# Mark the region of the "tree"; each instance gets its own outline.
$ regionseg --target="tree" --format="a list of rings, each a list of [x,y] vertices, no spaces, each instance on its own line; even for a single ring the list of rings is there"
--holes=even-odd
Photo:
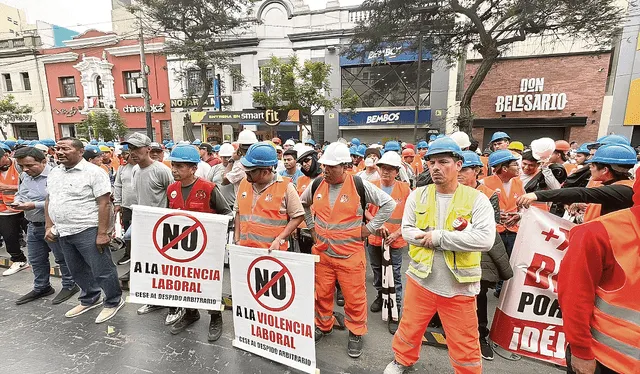
[[[595,47],[610,48],[612,39],[618,31],[623,12],[615,4],[615,0],[393,0],[365,0],[361,8],[369,11],[369,17],[358,24],[347,53],[350,57],[362,56],[365,51],[379,51],[384,48],[395,47],[417,51],[419,40],[423,40],[425,50],[449,63],[465,58],[469,46],[481,56],[480,66],[465,91],[461,101],[457,129],[471,134],[472,120],[471,99],[484,80],[496,60],[515,43],[524,41],[532,36],[547,37],[551,40],[559,37],[583,39]]]
[[[261,67],[263,90],[253,93],[253,101],[268,109],[281,110],[299,110],[311,121],[312,116],[322,108],[326,111],[334,109],[338,103],[342,102],[342,98],[330,98],[331,87],[329,81],[329,76],[331,72],[331,66],[323,62],[317,62],[306,60],[300,65],[298,57],[293,55],[286,59],[272,56],[269,62]],[[352,101],[349,96],[344,102],[349,106]],[[313,129],[309,122],[310,133],[313,138]]]
[[[87,138],[100,139],[107,141],[118,140],[126,135],[128,131],[128,129],[123,119],[118,112],[113,111],[109,113],[103,112],[90,112],[86,118],[78,125],[77,129],[80,136],[86,136]]]
[[[129,8],[132,13],[141,14],[151,22],[145,28],[156,34],[165,36],[165,54],[182,57],[186,60],[193,61],[193,65],[199,74],[199,79],[202,85],[200,92],[191,92],[187,94],[198,96],[198,104],[194,111],[201,111],[212,90],[213,83],[211,76],[207,77],[207,70],[217,68],[230,72],[234,80],[243,81],[239,71],[229,68],[233,60],[232,56],[221,49],[225,46],[225,41],[235,39],[248,25],[244,16],[249,14],[253,0],[139,0],[136,5]],[[193,125],[187,115],[185,119],[185,137],[191,141],[195,140],[192,129]],[[181,72],[178,77],[183,77],[186,72]]]
[[[0,131],[4,139],[7,139],[6,126],[15,121],[30,121],[33,110],[29,105],[21,105],[15,101],[14,96],[8,94],[5,98],[0,100]]]

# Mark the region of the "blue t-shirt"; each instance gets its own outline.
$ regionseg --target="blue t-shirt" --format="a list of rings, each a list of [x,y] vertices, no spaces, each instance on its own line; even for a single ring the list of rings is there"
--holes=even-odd
[[[294,175],[289,175],[286,169],[280,172],[279,174],[282,176],[291,178],[292,182],[295,185],[293,186],[297,186],[297,181],[299,177],[304,175],[300,170],[296,168],[296,173],[295,171]]]

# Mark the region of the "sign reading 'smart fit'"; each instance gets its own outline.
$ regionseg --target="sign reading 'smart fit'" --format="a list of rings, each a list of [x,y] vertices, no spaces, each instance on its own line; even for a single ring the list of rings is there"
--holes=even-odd
[[[565,109],[568,101],[566,93],[543,93],[545,83],[544,78],[523,78],[520,83],[520,94],[512,95],[498,96],[495,104],[497,113],[506,112],[518,112],[523,111],[527,112],[534,111],[560,111]]]
[[[301,122],[301,114],[299,110],[288,110],[278,111],[269,109],[265,110],[260,110],[249,109],[241,111],[221,111],[199,112],[191,112],[191,121],[194,123],[232,123],[251,124],[255,125],[264,124],[271,126],[276,126],[285,123],[297,123]]]

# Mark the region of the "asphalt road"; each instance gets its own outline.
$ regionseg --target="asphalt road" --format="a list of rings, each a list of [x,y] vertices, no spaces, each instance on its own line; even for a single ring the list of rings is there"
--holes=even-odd
[[[137,304],[127,305],[112,320],[100,325],[93,323],[99,309],[72,319],[65,318],[64,313],[76,304],[74,299],[57,306],[51,304],[51,297],[19,306],[14,303],[18,297],[30,291],[32,284],[32,274],[29,269],[8,277],[0,277],[0,374],[9,373],[31,374],[50,373],[283,373],[291,373],[296,371],[263,358],[232,347],[233,329],[231,311],[223,312],[224,330],[222,338],[213,344],[206,342],[209,315],[204,312],[201,319],[181,334],[173,337],[163,323],[166,312],[162,311],[143,316],[136,315]],[[317,346],[318,367],[321,373],[381,373],[393,356],[391,345],[392,338],[379,314],[369,313],[369,332],[364,341],[365,347],[363,355],[357,359],[351,359],[346,352],[348,331],[336,331]],[[495,361],[483,363],[485,373],[559,374],[563,372],[554,367],[540,362],[524,358],[516,362],[508,361],[496,355]],[[409,373],[452,373],[446,349],[423,346],[420,360]],[[376,296],[372,286],[367,289],[369,304]],[[494,311],[497,300],[489,295],[490,311]],[[229,273],[225,270],[225,292],[229,292]],[[53,286],[59,291],[60,279],[53,278]],[[369,269],[367,279],[370,285],[372,277]],[[120,266],[120,273],[125,271],[126,266]],[[114,255],[114,260],[120,257],[119,253]],[[0,257],[6,253],[1,248]]]

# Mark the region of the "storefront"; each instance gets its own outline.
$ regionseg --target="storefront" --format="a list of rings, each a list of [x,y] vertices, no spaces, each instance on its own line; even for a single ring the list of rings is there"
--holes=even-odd
[[[350,113],[346,112],[340,113],[339,129],[342,137],[348,139],[355,137],[368,144],[393,140],[397,140],[413,142],[414,136],[415,110],[382,110],[380,111],[365,111]],[[418,139],[428,139],[428,134],[434,131],[429,128],[431,118],[431,110],[420,110],[418,114]]]
[[[287,139],[291,138],[300,139],[300,125],[307,122],[301,121],[302,117],[299,110],[280,111],[268,110],[247,109],[242,111],[221,111],[199,112],[191,112],[191,121],[197,126],[201,126],[202,130],[202,140],[214,144],[230,141],[234,141],[242,129],[249,129],[255,132],[259,140],[270,140],[276,136],[282,139]]]
[[[499,60],[493,67],[474,96],[472,102],[472,110],[474,115],[473,136],[486,147],[494,131],[506,131],[512,139],[528,144],[533,140],[542,137],[548,137],[581,143],[595,140],[598,135],[610,63],[610,53],[583,54]],[[465,83],[469,84],[479,65],[479,61],[469,61],[466,68]]]

